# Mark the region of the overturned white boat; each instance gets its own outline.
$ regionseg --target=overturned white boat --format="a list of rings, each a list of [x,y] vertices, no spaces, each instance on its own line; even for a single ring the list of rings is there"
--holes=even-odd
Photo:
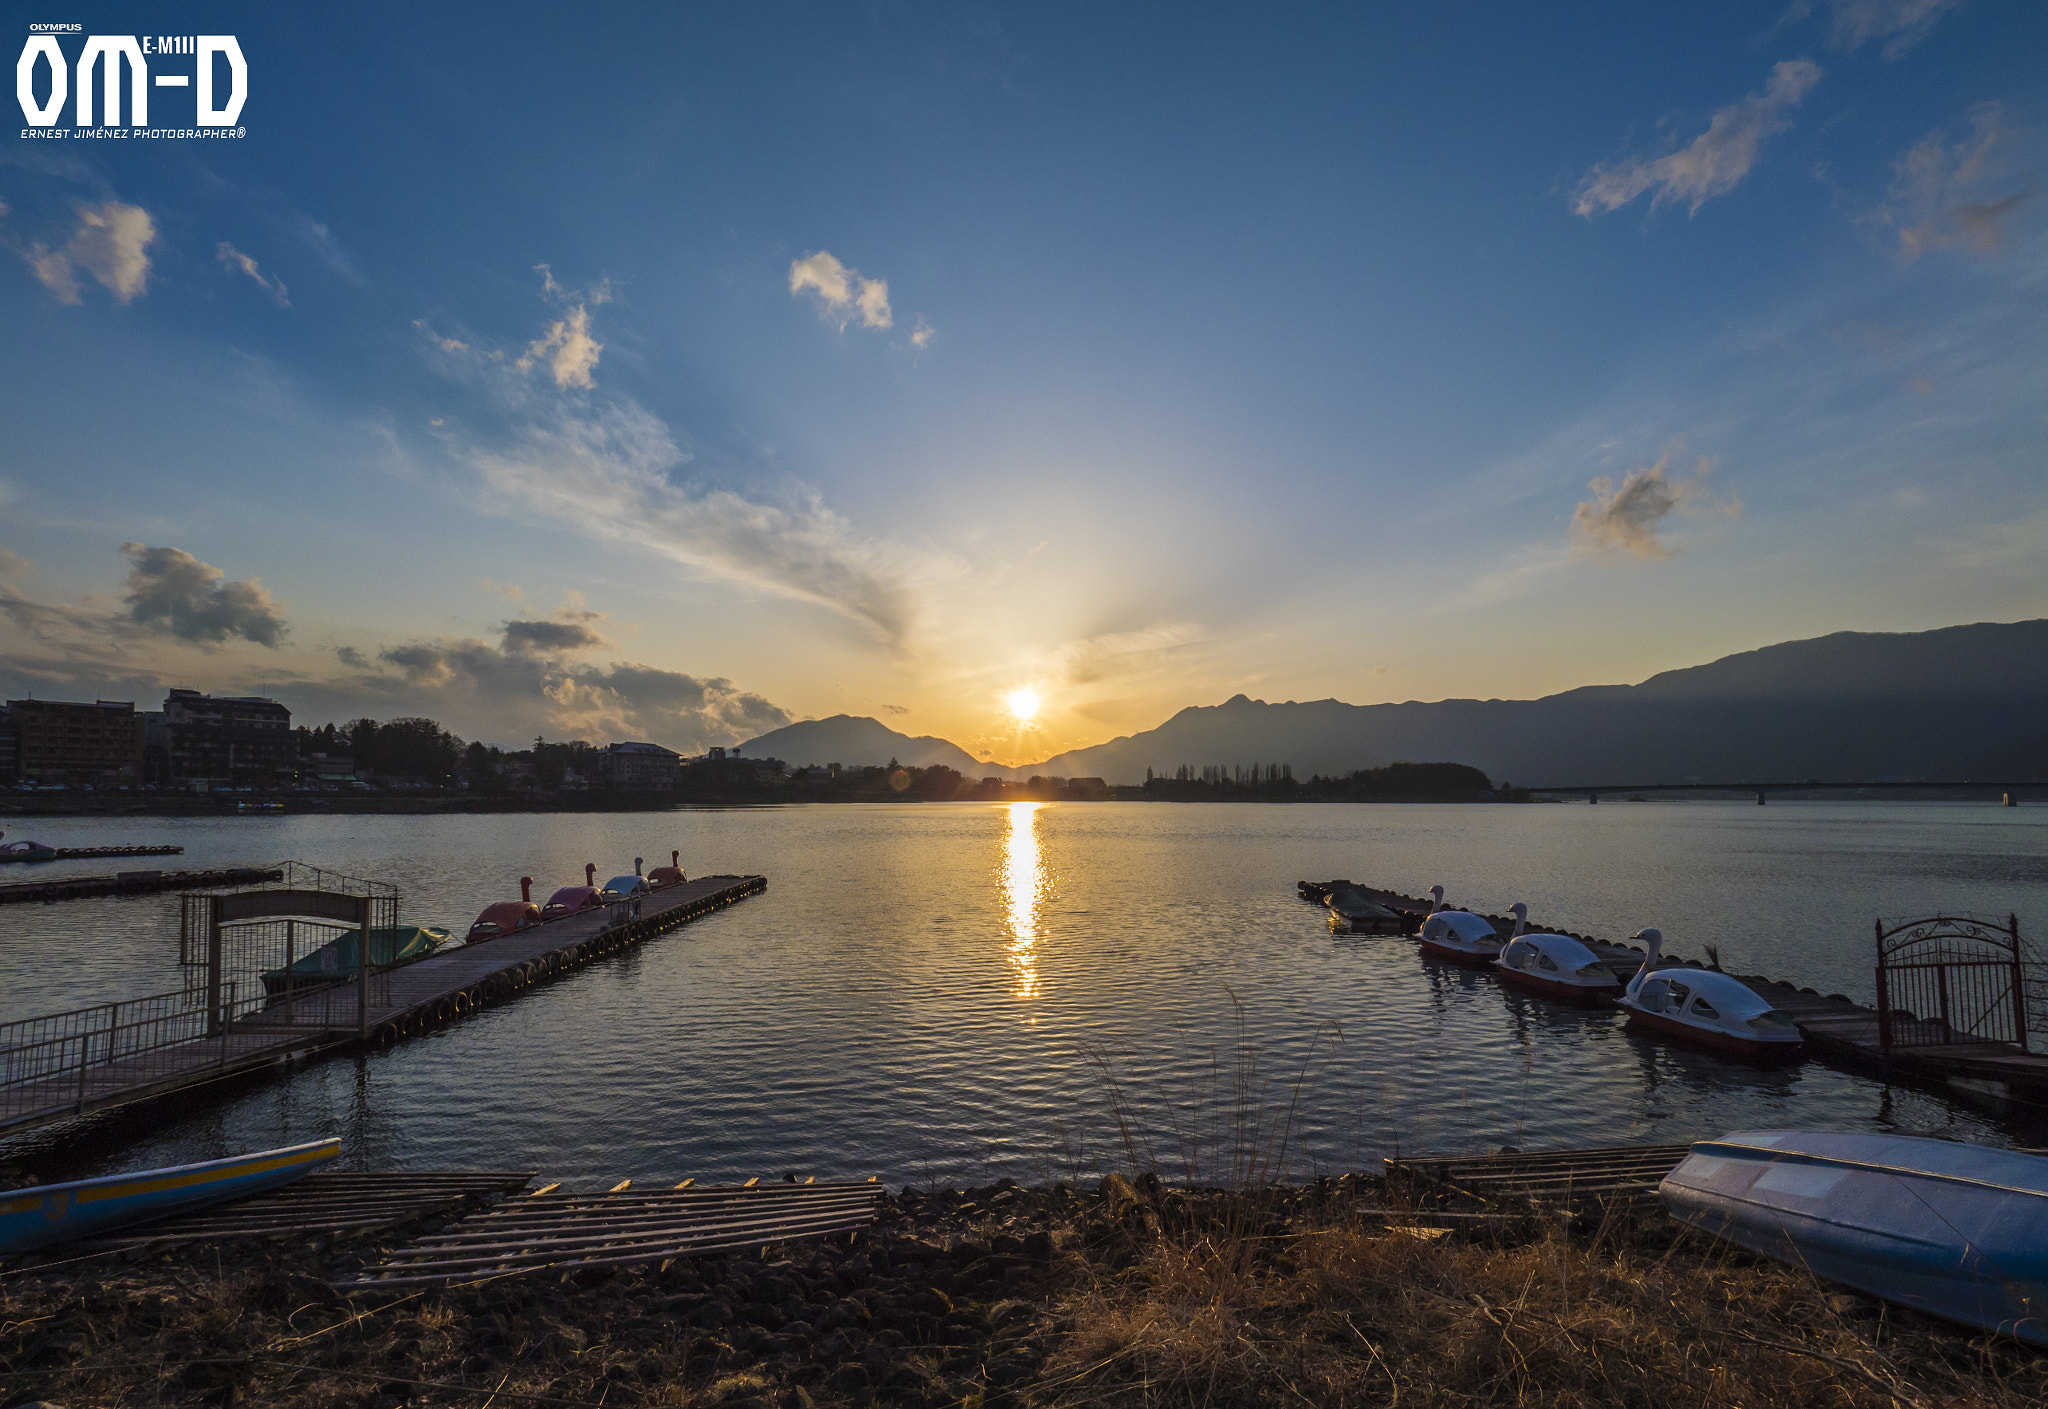
[[[1659,1188],[1672,1216],[1761,1254],[1810,1269],[1818,1275],[1920,1311],[2048,1346],[2048,1157],[1930,1139],[1882,1134],[1767,1131],[1737,1133],[1698,1143]]]
[[[1504,939],[1487,919],[1469,912],[1438,909],[1425,919],[1419,937],[1422,950],[1433,957],[1468,965],[1491,965],[1500,953]]]

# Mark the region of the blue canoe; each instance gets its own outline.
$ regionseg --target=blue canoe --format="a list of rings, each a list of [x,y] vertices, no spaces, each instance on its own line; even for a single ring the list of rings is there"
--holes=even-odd
[[[340,1139],[332,1139],[201,1163],[0,1192],[0,1253],[14,1253],[101,1234],[229,1200],[282,1187],[334,1161],[340,1155]]]
[[[1923,1312],[2048,1346],[2048,1157],[1936,1140],[1878,1134],[1799,1132],[1741,1132],[1697,1144],[1659,1188],[1673,1216],[1761,1254],[1809,1269],[1817,1275]]]

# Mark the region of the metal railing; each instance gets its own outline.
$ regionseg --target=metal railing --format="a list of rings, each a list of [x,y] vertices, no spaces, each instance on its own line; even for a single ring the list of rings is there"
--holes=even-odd
[[[226,1065],[231,1055],[231,1031],[213,1027],[209,1010],[210,988],[201,986],[52,1015],[0,1023],[0,1128],[72,1109],[82,1112],[94,1104],[96,1073],[103,1087],[127,1090]]]

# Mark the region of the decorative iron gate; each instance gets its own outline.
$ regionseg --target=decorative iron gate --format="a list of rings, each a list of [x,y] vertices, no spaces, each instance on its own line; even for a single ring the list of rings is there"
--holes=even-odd
[[[180,959],[194,973],[193,986],[206,994],[210,1028],[248,1034],[302,1031],[367,1030],[368,1012],[388,1001],[390,962],[398,941],[399,896],[396,887],[288,861],[282,887],[185,894],[181,908]]]
[[[2014,915],[2002,922],[1966,916],[1935,916],[1889,926],[1881,919],[1876,922],[1878,1023],[1881,1050],[1973,1043],[2008,1043],[2028,1051],[2029,1023],[2029,956]]]

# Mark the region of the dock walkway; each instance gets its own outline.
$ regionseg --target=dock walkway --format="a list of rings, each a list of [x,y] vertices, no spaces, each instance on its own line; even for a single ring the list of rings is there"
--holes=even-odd
[[[1889,1078],[1931,1085],[1953,1092],[2048,1104],[2048,1054],[2029,1051],[2012,1042],[1956,1041],[1937,1023],[1894,1017],[1895,1038],[1888,1051],[1880,1041],[1878,1012],[1838,993],[1822,995],[1814,989],[1755,975],[1735,976],[1797,1025],[1812,1056]],[[1626,983],[1639,970],[1646,956],[1640,949],[1532,922],[1533,931],[1568,934],[1589,946]],[[1430,911],[1432,901],[1360,885],[1371,899],[1417,922]],[[1512,918],[1488,915],[1484,917],[1504,934],[1512,932]],[[1667,967],[1705,967],[1697,960],[1667,959]]]
[[[655,937],[767,888],[765,876],[704,877],[644,896],[635,914],[627,903],[579,913],[529,929],[456,949],[372,977],[368,1021],[363,1028],[287,1024],[282,1001],[208,1031],[205,990],[188,991],[0,1026],[0,1132],[11,1133],[230,1077],[267,1070],[299,1054],[342,1049],[366,1039],[373,1045],[389,1046],[529,987]],[[351,982],[322,993],[318,1013],[356,1013],[356,985]]]
[[[283,871],[275,867],[235,867],[198,871],[137,870],[107,875],[81,876],[23,882],[0,883],[0,904],[37,902],[48,903],[65,900],[156,893],[173,890],[215,889],[253,885],[281,879]]]

